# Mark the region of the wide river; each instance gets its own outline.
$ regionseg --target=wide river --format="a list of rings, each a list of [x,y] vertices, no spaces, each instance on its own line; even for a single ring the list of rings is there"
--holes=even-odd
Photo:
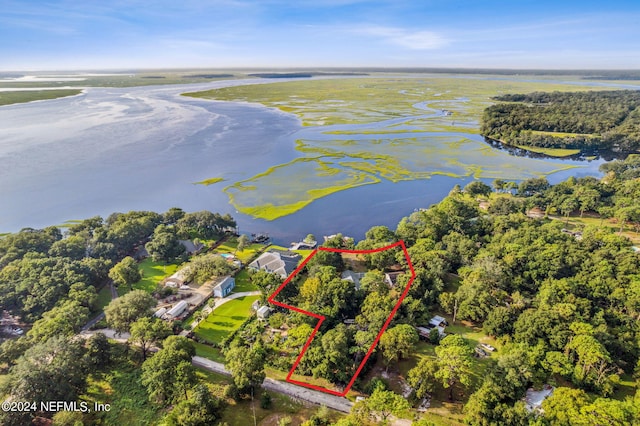
[[[358,238],[371,226],[381,224],[394,228],[400,218],[421,207],[427,207],[443,198],[456,183],[463,186],[473,179],[436,176],[429,179],[394,183],[386,181],[338,192],[315,201],[296,213],[271,221],[256,219],[235,211],[223,189],[227,185],[249,178],[275,165],[289,162],[301,155],[295,149],[295,140],[309,133],[297,117],[260,105],[211,101],[182,97],[180,93],[248,83],[270,83],[264,80],[236,80],[195,85],[161,86],[131,88],[89,88],[80,96],[0,107],[0,232],[13,232],[25,227],[36,228],[61,224],[69,220],[132,210],[150,210],[162,212],[175,205],[189,212],[205,209],[234,215],[242,233],[268,232],[277,243],[287,244],[313,232],[317,237],[339,232]],[[598,175],[599,161],[583,162],[546,159],[558,163],[559,168],[571,163],[580,167],[550,175],[550,181],[557,182],[569,176]],[[223,176],[227,182],[206,186],[193,183],[214,176]],[[526,159],[534,170],[537,159]],[[503,152],[505,164],[514,158]]]

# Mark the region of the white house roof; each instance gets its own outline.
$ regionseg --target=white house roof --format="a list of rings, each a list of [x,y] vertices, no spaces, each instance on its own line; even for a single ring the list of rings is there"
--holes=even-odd
[[[270,311],[271,310],[270,307],[269,307],[265,305],[265,306],[260,307],[257,312],[257,316],[262,318],[263,317],[267,315]]]
[[[186,277],[188,270],[187,272],[187,267],[185,267],[180,269],[173,274],[171,276],[167,277],[165,281],[170,281],[177,282],[181,284],[185,282]]]
[[[166,314],[171,317],[175,317],[181,314],[188,306],[187,302],[185,301],[180,301],[169,310]]]

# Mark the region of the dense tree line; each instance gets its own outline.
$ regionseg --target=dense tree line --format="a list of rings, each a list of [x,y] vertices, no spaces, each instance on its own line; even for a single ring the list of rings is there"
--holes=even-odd
[[[622,229],[640,224],[634,212],[640,205],[640,157],[634,156],[604,165],[605,178],[571,178],[554,186],[542,177],[516,183],[497,180],[492,184],[499,196],[492,196],[487,211],[479,208],[477,197],[489,197],[492,188],[479,182],[456,188],[440,203],[402,219],[394,232],[384,227],[373,227],[356,247],[371,248],[402,239],[406,242],[418,277],[364,372],[380,356],[391,369],[404,356],[411,356],[415,338],[413,327],[424,324],[429,312],[442,309],[459,319],[470,321],[501,342],[501,350],[487,361],[487,373],[473,380],[471,343],[458,335],[428,339],[435,344],[435,356],[422,358],[406,377],[417,399],[444,391],[455,401],[454,387],[472,395],[464,405],[465,421],[471,425],[582,424],[586,423],[624,425],[640,422],[638,379],[640,375],[640,258],[627,238],[604,226],[591,226],[568,232],[565,218],[589,215],[617,219]],[[338,275],[340,264],[314,265],[287,296],[290,303],[340,318],[355,318],[355,324],[334,323],[320,331],[296,371],[341,384],[350,376],[361,352],[372,340],[367,329],[379,327],[393,304],[389,287],[380,285],[381,271],[393,264],[402,265],[402,255],[390,259],[385,256],[364,258],[371,271],[362,278],[360,291],[347,286],[334,301],[325,290],[339,288]],[[287,341],[266,343],[271,354],[266,360],[281,369],[288,350],[296,354],[308,337],[314,323],[291,314],[272,323],[290,325]],[[544,412],[529,412],[522,401],[528,387],[555,384],[556,392],[543,405]],[[371,420],[361,414],[370,410],[366,405],[357,407],[341,424],[366,424]],[[623,378],[635,381],[635,396],[613,397]],[[524,215],[531,208],[559,219],[537,218]],[[450,281],[454,276],[456,284],[445,291],[444,280]],[[373,396],[373,387],[360,389]]]
[[[137,263],[131,256],[145,244],[158,260],[172,261],[183,256],[184,248],[177,238],[216,238],[235,227],[235,221],[228,215],[206,212],[186,213],[177,207],[163,214],[141,211],[111,214],[107,219],[95,217],[74,223],[64,229],[53,227],[38,230],[29,228],[0,237],[0,311],[7,311],[32,328],[20,338],[6,338],[0,346],[0,368],[9,373],[6,385],[8,394],[19,400],[75,400],[83,392],[89,370],[106,360],[100,361],[102,349],[90,339],[87,344],[73,337],[97,310],[97,290],[111,278],[118,285],[131,285],[141,278]],[[132,341],[141,346],[143,360],[147,358],[151,344],[158,345],[171,331],[163,322],[148,319],[157,301],[144,291],[133,291],[117,299],[105,309],[108,324],[120,332],[131,331]],[[26,424],[31,416],[38,414],[49,416],[53,414],[33,412],[20,415],[8,415],[2,420],[3,424]],[[184,399],[178,406],[191,407],[197,401],[211,400],[201,389],[194,394],[183,393]],[[174,417],[171,424],[185,424]],[[185,368],[178,373],[191,374]],[[179,401],[177,397],[170,395],[171,401]],[[172,371],[164,377],[173,377]]]
[[[630,152],[640,150],[640,91],[619,90],[615,91],[562,92],[536,92],[528,94],[508,94],[493,98],[502,102],[485,109],[482,119],[481,133],[489,138],[499,140],[512,145],[557,148],[575,148],[587,151],[598,149],[609,149]],[[537,132],[572,133],[576,135],[551,135]]]

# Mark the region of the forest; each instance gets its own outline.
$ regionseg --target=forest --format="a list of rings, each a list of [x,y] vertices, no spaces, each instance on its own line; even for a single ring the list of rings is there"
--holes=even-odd
[[[634,152],[640,150],[640,92],[628,90],[612,91],[564,92],[536,92],[528,94],[506,94],[492,98],[500,102],[485,109],[482,117],[481,134],[490,139],[499,140],[510,145],[550,148],[568,148],[579,149],[585,152],[595,152],[599,150],[610,150],[622,152]]]
[[[625,234],[640,231],[640,155],[602,165],[603,178],[572,178],[552,186],[544,177],[517,182],[496,179],[490,186],[480,181],[454,187],[444,201],[401,219],[395,230],[375,225],[358,243],[338,235],[325,241],[326,247],[367,250],[404,240],[417,275],[413,285],[352,389],[363,397],[346,417],[310,416],[304,425],[369,425],[401,418],[415,420],[415,424],[526,425],[640,424],[640,254]],[[215,236],[236,225],[231,217],[205,212],[187,213],[175,208],[165,213],[133,212],[83,220],[66,228],[27,229],[0,238],[0,306],[32,326],[25,336],[5,340],[0,347],[0,363],[5,374],[2,393],[15,400],[74,400],[91,395],[99,378],[124,386],[116,377],[124,377],[140,413],[147,413],[152,424],[219,424],[224,407],[250,400],[266,376],[288,371],[316,322],[307,316],[277,308],[265,323],[253,317],[218,347],[233,378],[223,391],[191,365],[195,344],[149,314],[155,300],[140,290],[128,292],[106,308],[108,323],[117,330],[131,332],[131,345],[116,344],[99,334],[83,342],[73,337],[96,309],[96,289],[142,243],[157,259],[176,259],[183,255],[174,244],[177,237]],[[338,387],[345,384],[397,299],[397,290],[384,283],[384,272],[406,270],[406,259],[400,251],[382,251],[355,259],[366,271],[358,289],[340,277],[355,261],[333,252],[321,252],[310,261],[299,278],[282,290],[284,300],[328,316],[296,373]],[[419,342],[417,330],[436,314],[451,319],[444,336],[436,332]],[[472,330],[490,338],[498,350],[480,361],[474,355],[478,342],[461,331]],[[523,400],[528,388],[539,389],[551,385],[553,392],[536,411],[527,409]],[[253,272],[249,280],[267,296],[282,280],[268,272]],[[103,418],[94,413],[58,413],[53,417],[57,424],[94,423]],[[29,424],[31,413],[1,413],[2,424]],[[450,407],[448,414],[414,411],[425,401]],[[391,380],[400,377],[410,386],[407,398],[399,394]],[[585,217],[597,220],[599,224],[571,227],[568,221]],[[396,288],[402,288],[409,276],[400,274]],[[263,406],[270,406],[265,393]]]

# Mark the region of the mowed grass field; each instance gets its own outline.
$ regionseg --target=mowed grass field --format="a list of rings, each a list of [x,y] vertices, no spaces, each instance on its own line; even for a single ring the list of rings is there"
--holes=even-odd
[[[237,238],[234,237],[229,239],[214,249],[214,253],[226,253],[234,255],[237,259],[244,263],[249,262],[252,258],[256,256],[260,250],[264,249],[265,246],[262,244],[251,244],[241,251],[237,251]]]
[[[259,296],[245,296],[230,301],[217,308],[203,321],[195,328],[194,333],[199,337],[213,343],[220,343],[231,333],[237,329],[251,314],[251,306],[254,301],[259,299]]]
[[[142,279],[132,285],[132,288],[146,291],[146,292],[151,293],[155,290],[158,283],[166,277],[175,273],[178,268],[178,264],[166,264],[162,262],[154,262],[151,258],[147,258],[138,264],[138,265],[142,272]],[[120,286],[118,289],[118,295],[121,296],[130,291],[129,287],[125,286]]]

